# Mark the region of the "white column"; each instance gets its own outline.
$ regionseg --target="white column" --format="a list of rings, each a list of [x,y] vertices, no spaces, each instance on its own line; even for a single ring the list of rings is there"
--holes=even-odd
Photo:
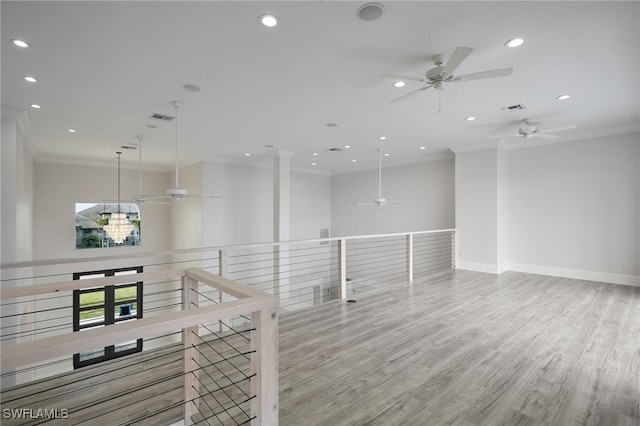
[[[273,217],[273,221],[274,241],[290,241],[290,159],[294,152],[278,150],[274,152],[273,165],[273,192],[274,196],[273,203],[274,212]],[[273,289],[275,294],[279,295],[281,300],[286,300],[290,298],[289,277],[289,261],[286,244],[274,247],[274,284]]]

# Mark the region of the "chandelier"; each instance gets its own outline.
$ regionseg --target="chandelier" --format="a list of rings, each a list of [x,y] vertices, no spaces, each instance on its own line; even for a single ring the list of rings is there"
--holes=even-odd
[[[115,244],[122,244],[128,235],[134,230],[134,226],[130,221],[125,213],[121,213],[120,198],[120,160],[121,152],[117,152],[118,158],[118,209],[117,213],[112,213],[109,219],[109,223],[104,228],[108,236],[113,240]]]

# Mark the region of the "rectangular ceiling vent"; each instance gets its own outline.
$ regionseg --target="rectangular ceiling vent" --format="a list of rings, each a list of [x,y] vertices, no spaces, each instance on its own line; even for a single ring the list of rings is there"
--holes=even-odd
[[[527,109],[526,108],[524,105],[520,104],[515,104],[517,105],[508,106],[500,109],[503,111],[510,112],[521,110]]]
[[[170,121],[174,119],[174,117],[158,113],[154,113],[150,115],[149,118],[157,120],[166,121]]]

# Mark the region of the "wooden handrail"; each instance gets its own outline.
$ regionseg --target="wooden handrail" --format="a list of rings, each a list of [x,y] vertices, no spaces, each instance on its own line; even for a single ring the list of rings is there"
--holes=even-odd
[[[45,361],[56,357],[69,355],[130,340],[134,338],[148,338],[200,324],[208,324],[224,318],[232,317],[277,307],[279,302],[277,297],[263,293],[259,296],[252,296],[215,305],[180,311],[168,314],[119,323],[105,327],[85,330],[1,347],[0,362],[3,371],[12,370],[24,365]]]
[[[241,245],[216,246],[162,251],[131,253],[124,255],[98,256],[75,258],[47,259],[28,261],[9,262],[0,264],[0,270],[45,266],[80,263],[85,263],[120,260],[126,260],[136,258],[142,258],[164,256],[176,256],[186,254],[191,254],[224,250],[234,250],[238,249],[287,245],[328,242],[344,240],[359,239],[393,237],[398,236],[432,234],[434,233],[455,232],[455,228],[445,229],[397,233],[369,235],[347,236],[312,239],[257,243]]]
[[[124,284],[138,281],[153,280],[159,278],[165,278],[171,280],[177,279],[185,274],[185,269],[180,270],[167,270],[126,275],[121,275],[88,279],[65,281],[47,284],[11,287],[0,289],[0,300],[42,294],[54,293],[61,291],[67,291],[112,285]]]
[[[196,268],[191,268],[186,271],[187,276],[196,280],[199,282],[209,285],[218,290],[238,298],[255,297],[266,295],[259,290],[240,284],[221,276]]]

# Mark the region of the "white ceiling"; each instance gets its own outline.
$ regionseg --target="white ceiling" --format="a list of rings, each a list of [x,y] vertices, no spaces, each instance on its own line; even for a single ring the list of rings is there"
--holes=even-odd
[[[173,115],[172,100],[181,100],[179,135],[181,163],[214,158],[240,162],[265,161],[273,147],[294,152],[291,166],[335,173],[377,166],[377,148],[382,145],[388,154],[388,164],[414,161],[493,143],[487,135],[517,132],[519,119],[539,120],[541,129],[576,124],[579,128],[564,132],[561,141],[637,129],[640,121],[639,96],[640,2],[382,2],[386,13],[373,23],[360,20],[355,11],[365,2],[172,2],[168,1],[120,2],[2,1],[2,115],[25,109],[30,126],[28,138],[36,158],[111,164],[120,145],[136,143],[136,135],[144,134],[144,162],[147,167],[173,168],[174,124],[154,122],[147,117],[154,112]],[[421,77],[432,67],[431,57],[439,53],[450,54],[458,45],[475,48],[455,74],[465,74],[497,68],[514,67],[512,76],[452,84],[442,94],[442,112],[438,114],[438,92],[431,88],[398,104],[389,101],[422,85],[411,82],[399,90],[382,74],[393,73]],[[275,28],[262,27],[256,18],[266,12],[276,14],[282,22]],[[520,48],[506,48],[503,43],[516,36],[526,39]],[[12,38],[25,39],[32,47],[23,50],[9,43]],[[137,151],[125,151],[123,161],[136,165]],[[189,93],[180,87],[187,82],[202,87],[199,93]],[[525,111],[505,112],[500,108],[515,104],[526,105]],[[334,154],[325,149],[349,145],[353,148]],[[34,85],[21,80],[27,73],[40,79]],[[571,92],[572,99],[561,102],[554,97]],[[43,105],[38,111],[28,107],[34,102]],[[158,124],[158,129],[144,128],[145,123]],[[463,118],[474,115],[478,120],[469,123]]]

